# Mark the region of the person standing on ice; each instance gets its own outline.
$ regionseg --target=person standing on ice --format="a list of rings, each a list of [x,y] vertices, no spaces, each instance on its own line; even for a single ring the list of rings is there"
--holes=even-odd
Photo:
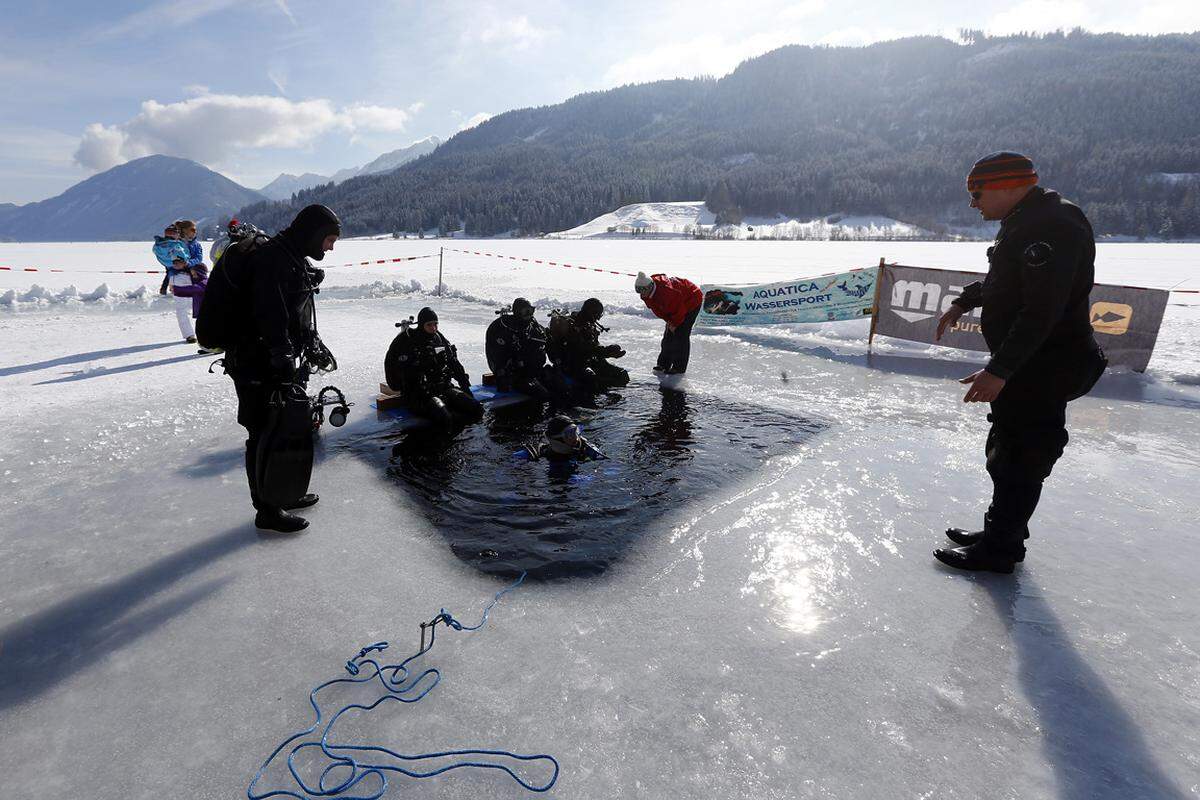
[[[174,223],[165,228],[163,236],[156,236],[153,251],[157,259],[167,271],[167,277],[159,293],[165,293],[167,285],[192,287],[192,280],[187,267],[188,255],[187,245],[179,239],[179,231]],[[176,295],[175,302],[177,321],[181,335],[186,343],[196,343],[196,338],[192,323],[192,302],[189,296]]]
[[[984,368],[960,380],[969,386],[963,402],[989,402],[991,428],[986,439],[986,466],[994,487],[981,532],[950,528],[945,534],[960,547],[935,550],[936,559],[958,569],[1012,573],[1015,562],[1024,560],[1029,521],[1039,501],[1043,485],[1068,441],[1065,411],[1068,402],[1089,392],[1108,364],[1093,335],[1088,300],[1094,280],[1095,243],[1092,227],[1081,210],[1054,191],[1041,188],[1031,159],[1014,152],[998,152],[977,161],[966,179],[972,205],[984,219],[1002,221],[993,246],[988,249],[989,270],[984,280],[969,284],[938,321],[937,339],[971,309],[982,307],[981,327],[992,357]]]
[[[308,376],[302,357],[320,340],[316,335],[314,296],[325,272],[312,266],[307,259],[322,260],[325,253],[332,250],[341,232],[340,221],[334,212],[323,205],[310,205],[301,210],[287,228],[254,249],[238,262],[226,257],[218,271],[226,271],[238,289],[235,342],[226,349],[225,368],[234,380],[238,401],[237,422],[247,429],[245,463],[252,504],[256,510],[255,527],[289,533],[308,527],[309,522],[288,512],[313,505],[320,500],[316,494],[306,494],[288,508],[269,507],[259,497],[257,481],[257,461],[259,442],[269,424],[271,395],[286,384],[305,384]]]
[[[686,372],[690,354],[690,333],[701,308],[703,295],[699,287],[687,279],[657,274],[649,276],[640,271],[635,281],[635,289],[654,314],[666,323],[655,371],[665,375],[682,374]]]
[[[175,224],[178,233],[187,250],[187,267],[191,285],[184,286],[181,282],[172,286],[172,291],[176,298],[191,298],[191,315],[193,319],[198,317],[208,278],[208,269],[203,260],[203,251],[201,245],[196,241],[197,231],[195,222],[190,220],[179,220]],[[220,350],[200,347],[199,354],[216,354]]]

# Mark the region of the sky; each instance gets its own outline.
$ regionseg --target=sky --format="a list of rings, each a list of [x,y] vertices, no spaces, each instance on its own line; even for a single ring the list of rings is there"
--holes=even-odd
[[[1200,29],[1200,4],[1194,0],[1061,0],[894,2],[847,3],[825,0],[541,2],[473,0],[324,2],[313,0],[110,0],[7,3],[0,30],[0,202],[21,204],[54,196],[87,177],[132,159],[156,153],[191,158],[253,189],[263,186],[282,172],[330,174],[431,135],[447,137],[505,110],[558,103],[576,94],[664,78],[725,75],[741,61],[787,44],[852,46],[928,33],[954,39],[963,27],[998,33],[1068,29],[1138,33],[1190,32]]]

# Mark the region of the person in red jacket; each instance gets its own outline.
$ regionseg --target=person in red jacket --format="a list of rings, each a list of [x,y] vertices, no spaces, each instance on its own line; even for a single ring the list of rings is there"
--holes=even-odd
[[[664,374],[682,374],[686,372],[690,351],[690,333],[701,308],[703,294],[699,287],[687,279],[657,274],[648,276],[640,271],[635,282],[635,289],[654,314],[667,322],[655,371]]]

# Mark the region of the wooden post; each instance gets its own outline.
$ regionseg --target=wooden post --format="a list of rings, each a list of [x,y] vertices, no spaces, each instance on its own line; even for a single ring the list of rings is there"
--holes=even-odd
[[[870,329],[868,343],[868,354],[870,355],[872,351],[872,344],[879,313],[879,301],[884,269],[885,269],[885,258],[881,257],[878,268],[877,274]]]
[[[437,290],[437,296],[442,296],[443,278],[444,247],[439,247],[439,276]]]

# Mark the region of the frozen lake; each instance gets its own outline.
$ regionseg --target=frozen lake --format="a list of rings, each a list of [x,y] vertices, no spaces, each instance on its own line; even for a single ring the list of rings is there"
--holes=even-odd
[[[394,438],[368,407],[396,321],[432,303],[473,378],[484,370],[482,339],[497,304],[525,294],[541,308],[597,295],[618,312],[604,318],[635,380],[623,401],[638,405],[593,426],[618,451],[649,426],[687,421],[692,446],[728,448],[740,429],[746,447],[721,470],[717,452],[696,454],[697,471],[664,483],[651,514],[612,516],[621,545],[599,572],[531,581],[503,599],[479,632],[444,631],[419,665],[439,668],[443,683],[419,704],[386,706],[347,725],[347,737],[411,753],[473,747],[555,755],[563,770],[551,795],[567,798],[1183,798],[1200,796],[1200,634],[1194,565],[1200,561],[1196,468],[1200,463],[1200,295],[1174,294],[1147,374],[1109,376],[1069,410],[1070,443],[1036,512],[1027,562],[1012,576],[954,574],[931,559],[947,525],[976,526],[986,504],[984,409],[963,405],[956,378],[971,371],[979,356],[878,339],[868,357],[863,322],[696,333],[684,400],[659,392],[649,373],[662,327],[641,312],[629,277],[446,253],[447,298],[432,297],[438,259],[330,269],[318,310],[322,335],[342,367],[329,378],[357,403],[345,429],[326,428],[312,487],[323,495],[301,536],[260,536],[252,526],[231,383],[182,343],[155,275],[103,275],[102,269],[154,269],[148,243],[0,244],[0,266],[64,268],[64,273],[0,272],[0,388],[8,413],[0,448],[0,718],[6,794],[102,798],[237,798],[275,745],[312,722],[307,693],[370,643],[389,639],[396,661],[418,648],[419,626],[445,608],[468,623],[506,582],[454,548],[459,530],[478,553],[481,539],[506,534],[505,511],[472,481],[510,444],[491,421],[459,438],[454,490],[441,497],[398,479],[385,451]],[[984,243],[342,241],[328,264],[429,254],[444,246],[625,271],[665,271],[703,281],[766,281],[891,262],[982,271]],[[1109,244],[1099,247],[1098,281],[1200,289],[1200,245]],[[393,777],[389,797],[527,797],[504,773],[462,770],[421,782]],[[626,498],[644,498],[655,474],[631,449],[630,470],[589,474]],[[526,485],[570,503],[572,486],[536,474]],[[289,788],[285,769],[274,769],[259,789]],[[522,773],[543,781],[544,765]]]

